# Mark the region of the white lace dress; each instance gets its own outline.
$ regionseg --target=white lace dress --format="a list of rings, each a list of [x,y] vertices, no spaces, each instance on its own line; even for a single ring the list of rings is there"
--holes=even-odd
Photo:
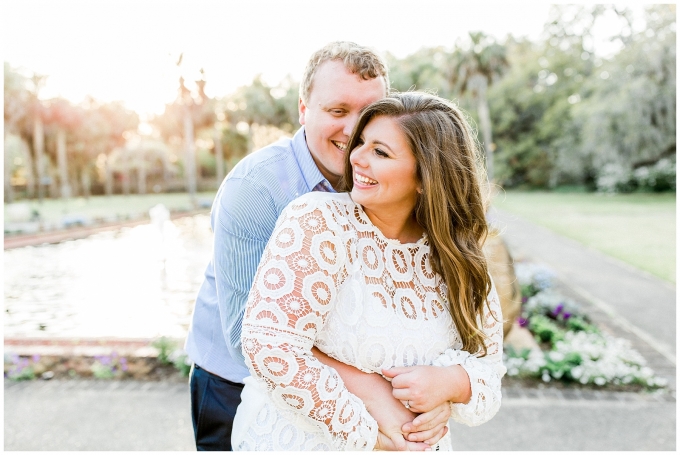
[[[232,443],[235,450],[372,450],[376,443],[378,427],[359,398],[348,391],[337,372],[314,358],[310,352],[315,345],[327,355],[366,372],[380,373],[381,369],[398,366],[462,364],[471,379],[472,397],[468,404],[452,404],[452,419],[468,425],[477,425],[490,419],[499,409],[501,401],[501,378],[505,372],[502,362],[502,321],[499,301],[494,288],[489,296],[490,310],[480,324],[491,339],[487,342],[488,356],[478,358],[460,350],[462,343],[445,305],[445,285],[429,265],[429,245],[425,236],[416,243],[406,244],[384,237],[347,193],[311,192],[291,202],[281,215],[263,256],[250,293],[242,326],[243,353],[250,371],[234,423]],[[451,449],[448,434],[440,443],[440,450]]]

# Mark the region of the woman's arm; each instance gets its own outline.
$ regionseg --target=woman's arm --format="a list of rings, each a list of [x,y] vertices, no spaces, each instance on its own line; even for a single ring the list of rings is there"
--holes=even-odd
[[[422,422],[422,426],[428,428],[408,437],[408,441],[427,443],[426,448],[437,443],[446,433],[446,427],[450,414],[450,408],[448,404],[442,406],[430,415],[420,416],[405,407],[402,402],[393,396],[391,383],[378,374],[363,372],[328,356],[315,347],[312,351],[315,357],[325,364],[334,368],[339,373],[348,389],[362,400],[371,416],[376,419],[381,432],[393,441],[397,441],[395,448],[386,450],[405,450],[405,444],[403,428],[404,424],[411,424],[417,418]],[[409,450],[418,450],[410,446]],[[400,440],[404,442],[399,444]]]
[[[324,325],[326,316],[336,302],[337,288],[342,279],[345,249],[343,244],[329,229],[330,220],[325,217],[323,207],[315,208],[311,200],[295,203],[284,210],[264,253],[250,293],[243,322],[242,337],[243,353],[252,375],[265,384],[277,406],[306,416],[325,432],[336,450],[370,450],[375,447],[378,435],[378,425],[359,398],[348,391],[337,372],[318,361],[311,353],[318,330]]]
[[[433,366],[420,366],[396,368],[382,371],[385,376],[392,378],[393,394],[396,398],[409,403],[416,412],[425,412],[445,401],[451,401],[451,418],[458,422],[473,426],[486,422],[495,415],[500,407],[501,399],[501,379],[506,370],[502,363],[503,332],[500,302],[494,285],[487,299],[490,304],[480,324],[487,337],[486,343],[487,355],[483,357],[473,356],[464,351],[449,349],[433,362]],[[413,432],[423,427],[407,424],[401,430]]]

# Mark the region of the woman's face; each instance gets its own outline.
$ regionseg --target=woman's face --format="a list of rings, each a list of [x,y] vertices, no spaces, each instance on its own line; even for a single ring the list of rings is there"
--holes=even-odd
[[[408,217],[414,209],[420,184],[416,174],[416,159],[403,133],[393,118],[380,116],[370,120],[364,128],[357,147],[351,153],[350,157],[353,173],[353,188],[351,192],[352,199],[363,206],[364,210],[380,217],[385,216],[392,217],[402,213]]]

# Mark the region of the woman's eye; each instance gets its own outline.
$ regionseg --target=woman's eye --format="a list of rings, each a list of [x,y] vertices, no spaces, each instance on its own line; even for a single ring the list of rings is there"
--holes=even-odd
[[[380,149],[375,149],[376,156],[377,155],[383,157],[388,157],[388,154],[383,151]]]

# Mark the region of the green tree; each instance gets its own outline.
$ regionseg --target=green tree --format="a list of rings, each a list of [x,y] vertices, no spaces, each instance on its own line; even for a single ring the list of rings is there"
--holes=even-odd
[[[632,190],[636,185],[631,181],[633,171],[638,168],[652,165],[665,158],[674,158],[676,151],[676,18],[674,5],[650,5],[646,10],[646,28],[641,32],[618,37],[625,46],[619,53],[601,65],[587,82],[587,96],[575,106],[574,114],[576,125],[581,133],[579,146],[581,159],[593,168],[598,180],[610,180],[621,189]]]
[[[457,91],[470,93],[475,101],[483,138],[483,143],[486,160],[487,173],[489,181],[494,181],[494,176],[492,130],[487,92],[489,86],[499,78],[507,66],[506,48],[482,32],[469,32],[470,41],[463,47],[457,47],[450,62],[451,66],[448,75],[452,87]]]
[[[422,48],[416,52],[400,59],[389,53],[386,56],[389,72],[391,87],[396,90],[402,92],[411,89],[436,93],[440,96],[449,99],[453,96],[450,78],[447,77],[448,64],[452,58],[452,53],[448,51],[442,46],[430,48]]]

